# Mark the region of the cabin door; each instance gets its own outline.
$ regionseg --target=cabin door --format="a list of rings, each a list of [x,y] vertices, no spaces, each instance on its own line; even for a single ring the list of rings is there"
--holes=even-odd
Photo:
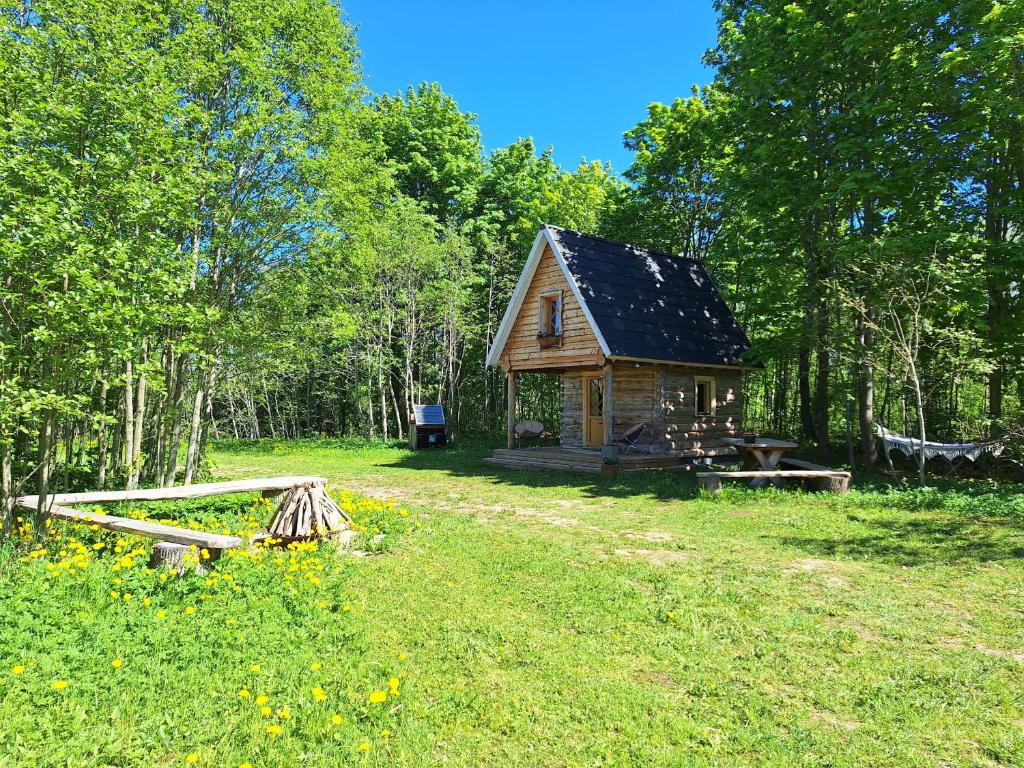
[[[604,434],[604,375],[585,377],[585,401],[584,406],[585,420],[585,443],[591,447],[599,447],[603,444]]]

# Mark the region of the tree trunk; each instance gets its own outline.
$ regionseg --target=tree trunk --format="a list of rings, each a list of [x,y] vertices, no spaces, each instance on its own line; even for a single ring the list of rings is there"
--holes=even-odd
[[[877,464],[877,454],[874,436],[874,394],[875,390],[874,369],[871,359],[873,344],[873,334],[869,326],[868,318],[858,313],[856,321],[856,341],[859,394],[859,421],[861,452],[862,461],[869,468]]]
[[[130,467],[126,488],[131,489],[137,488],[142,466],[142,455],[141,451],[146,409],[146,399],[148,386],[146,378],[140,374],[137,384],[135,400],[136,410],[134,424],[131,434],[133,462]],[[145,356],[145,344],[143,354]]]
[[[13,526],[14,495],[15,491],[13,483],[12,458],[11,446],[6,442],[0,442],[0,543],[8,537]]]
[[[124,447],[125,465],[127,472],[126,478],[129,489],[134,486],[130,485],[132,476],[138,472],[135,468],[134,440],[135,428],[135,397],[133,385],[133,365],[132,360],[128,359],[125,364],[124,413],[124,419],[122,443]]]
[[[50,486],[51,468],[51,450],[55,420],[55,412],[50,408],[44,412],[38,435],[37,456],[37,488],[38,502],[36,512],[36,526],[40,525],[44,516],[47,505],[47,498]]]
[[[173,485],[175,480],[181,441],[181,435],[184,419],[184,405],[186,393],[186,377],[187,356],[180,352],[174,366],[174,382],[172,402],[173,415],[170,436],[166,443],[166,465],[160,485],[164,487]]]
[[[184,481],[185,486],[191,484],[195,470],[199,449],[200,431],[204,402],[204,384],[205,374],[201,374],[197,380],[196,389],[192,414],[190,432],[186,455],[186,461]]]
[[[915,402],[918,430],[921,443],[917,458],[919,482],[921,488],[927,487],[925,472],[926,459],[924,449],[924,444],[926,440],[925,419],[921,386],[915,363],[912,359],[909,363],[909,373],[915,396]]]

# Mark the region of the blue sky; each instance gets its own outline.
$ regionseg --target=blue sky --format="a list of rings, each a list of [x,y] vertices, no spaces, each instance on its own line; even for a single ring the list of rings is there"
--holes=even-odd
[[[692,85],[710,82],[713,72],[701,65],[701,56],[715,41],[715,15],[710,0],[647,0],[643,2],[540,2],[530,0],[508,3],[481,1],[341,0],[348,21],[357,25],[367,85],[376,92],[395,92],[420,81],[438,81],[465,111],[475,112],[488,150],[531,135],[540,148],[553,145],[557,162],[573,168],[582,157],[611,161],[616,171],[624,172],[632,156],[622,147],[621,134],[645,117],[647,104],[689,95]]]

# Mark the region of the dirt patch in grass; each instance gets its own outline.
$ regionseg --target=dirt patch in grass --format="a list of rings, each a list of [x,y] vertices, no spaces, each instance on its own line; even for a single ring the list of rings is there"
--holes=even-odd
[[[935,643],[941,647],[958,650],[972,649],[986,655],[1009,660],[1024,665],[1024,652],[994,648],[981,643],[968,643],[955,638],[939,638]]]
[[[725,512],[724,517],[729,518],[753,518],[763,514],[763,510],[749,509],[733,509]]]
[[[551,525],[562,527],[578,527],[597,532],[606,532],[602,528],[588,524],[576,518],[563,516],[552,511],[532,508],[517,508],[512,510],[516,516],[529,518],[538,520]]]
[[[842,718],[831,712],[819,710],[814,710],[811,715],[812,719],[817,722],[836,729],[848,732],[855,730],[861,726],[859,722]]]
[[[662,688],[671,689],[677,689],[680,683],[672,677],[669,673],[662,671],[652,671],[650,672],[643,672],[640,677],[645,682]]]
[[[852,632],[859,640],[872,645],[876,645],[884,641],[883,637],[880,633],[856,619],[827,618],[824,624],[834,630]]]
[[[848,578],[840,573],[844,567],[837,561],[812,558],[807,558],[796,562],[788,568],[783,569],[782,573],[786,575],[805,574],[819,574],[823,576],[826,583],[830,586],[840,588],[850,587],[850,583]]]
[[[640,532],[628,531],[622,531],[622,535],[629,539],[636,540],[641,540],[651,542],[666,542],[672,539],[671,534],[657,531]]]
[[[635,557],[644,559],[656,565],[666,565],[683,561],[689,558],[688,554],[679,550],[657,549],[633,548],[620,548],[613,550],[613,554],[622,557]]]

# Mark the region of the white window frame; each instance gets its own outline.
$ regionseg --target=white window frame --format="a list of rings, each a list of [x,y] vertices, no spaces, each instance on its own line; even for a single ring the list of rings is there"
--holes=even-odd
[[[547,306],[550,300],[555,299],[558,303],[558,310],[559,324],[557,338],[561,338],[564,334],[564,291],[559,289],[542,292],[538,295],[538,335],[543,334],[548,335],[547,316]]]
[[[699,417],[702,416],[715,416],[717,403],[715,378],[710,376],[694,376],[694,415]],[[701,382],[707,384],[708,388],[708,396],[710,408],[706,411],[702,410],[699,395]]]

